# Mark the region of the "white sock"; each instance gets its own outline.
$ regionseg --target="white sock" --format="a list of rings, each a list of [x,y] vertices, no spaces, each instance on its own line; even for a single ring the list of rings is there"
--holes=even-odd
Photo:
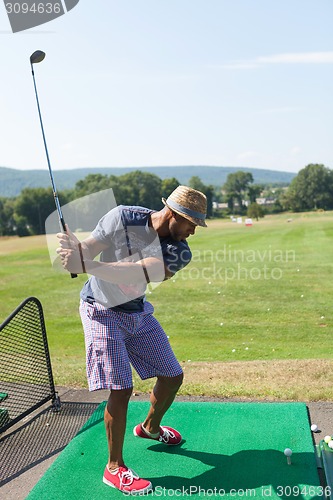
[[[141,423],[141,426],[143,430],[149,437],[154,438],[155,438],[159,437],[160,433],[161,432],[155,433],[151,433],[145,429],[143,425]]]

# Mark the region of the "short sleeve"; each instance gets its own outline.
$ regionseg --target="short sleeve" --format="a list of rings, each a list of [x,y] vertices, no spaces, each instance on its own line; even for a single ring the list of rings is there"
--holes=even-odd
[[[178,242],[169,238],[161,241],[161,245],[164,263],[168,271],[174,274],[183,268],[188,265],[192,258],[192,254],[188,245],[186,241],[182,241]]]
[[[97,240],[103,243],[110,245],[112,241],[112,238],[116,232],[123,228],[121,217],[120,207],[116,207],[111,210],[99,220],[98,224],[92,232],[92,236]]]

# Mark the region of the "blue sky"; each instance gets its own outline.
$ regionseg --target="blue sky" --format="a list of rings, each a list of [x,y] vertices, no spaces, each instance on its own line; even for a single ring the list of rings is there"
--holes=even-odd
[[[30,54],[39,48],[46,52],[46,59],[34,68],[53,170],[83,167],[193,165],[242,166],[296,172],[310,163],[321,163],[333,169],[333,105],[332,92],[333,70],[333,1],[324,0],[80,0],[79,4],[67,14],[45,25],[20,33],[12,34],[4,6],[0,3],[0,51],[2,66],[0,85],[0,165],[20,169],[47,168],[38,118],[29,61]]]

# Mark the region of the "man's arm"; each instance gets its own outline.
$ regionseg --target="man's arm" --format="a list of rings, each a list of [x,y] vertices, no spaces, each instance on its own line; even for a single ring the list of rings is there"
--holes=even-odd
[[[138,260],[133,262],[135,255],[131,256],[131,260],[124,260],[117,262],[103,262],[95,261],[94,258],[102,252],[108,246],[91,236],[80,242],[68,228],[68,234],[60,233],[57,236],[61,245],[57,250],[62,262],[63,267],[70,272],[74,272],[78,274],[85,272],[106,281],[117,284],[141,284],[149,282],[159,282],[172,275],[164,267],[164,263],[159,258],[151,257],[140,259],[138,255]],[[80,254],[79,246],[81,246],[82,260]]]
[[[138,284],[163,281],[165,278],[165,271],[163,262],[156,258],[151,257],[136,261],[124,261],[109,263],[101,262],[90,260],[85,261],[86,272],[101,279],[117,284]]]

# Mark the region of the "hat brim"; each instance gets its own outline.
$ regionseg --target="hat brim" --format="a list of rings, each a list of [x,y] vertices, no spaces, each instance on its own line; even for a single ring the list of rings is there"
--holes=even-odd
[[[205,221],[201,219],[195,218],[181,212],[169,206],[165,198],[162,198],[162,201],[164,205],[168,207],[171,211],[176,213],[182,217],[188,220],[197,226],[203,227],[207,227],[207,225]]]

